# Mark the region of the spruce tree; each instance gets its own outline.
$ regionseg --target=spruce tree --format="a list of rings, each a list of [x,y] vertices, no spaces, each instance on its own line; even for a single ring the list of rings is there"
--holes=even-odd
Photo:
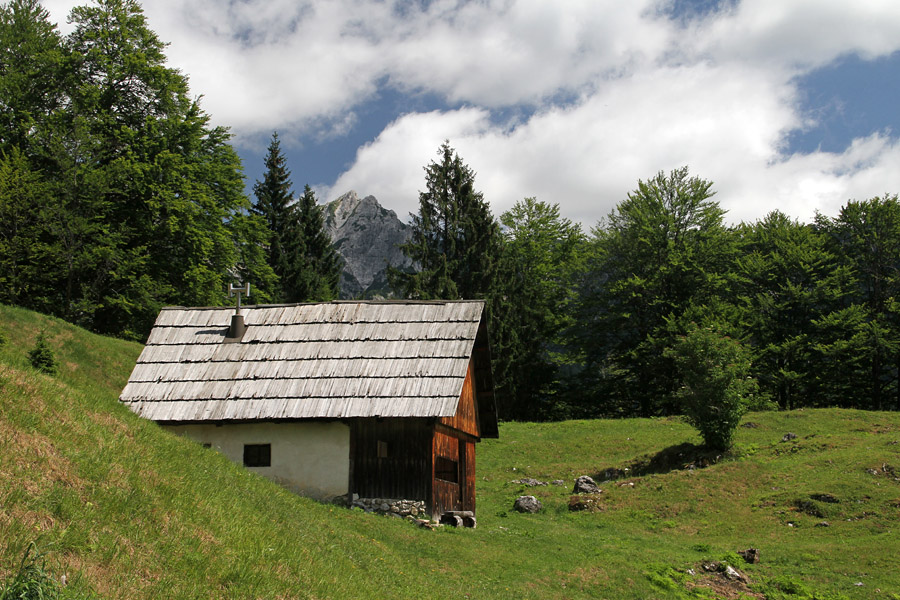
[[[310,186],[306,185],[303,193],[295,206],[299,227],[301,247],[300,259],[293,264],[289,277],[289,283],[293,297],[303,301],[321,301],[335,299],[338,295],[340,274],[342,270],[342,263],[334,248],[331,240],[325,230],[323,213]]]
[[[489,294],[495,273],[500,242],[499,227],[481,193],[475,190],[474,172],[445,141],[438,150],[439,162],[433,162],[426,167],[426,190],[419,194],[420,213],[413,216],[411,240],[400,248],[419,267],[417,272],[407,273],[394,268],[389,270],[389,280],[393,288],[405,297],[419,299],[433,299],[484,298]]]
[[[295,263],[299,261],[297,254],[300,238],[299,223],[292,205],[292,184],[284,155],[281,150],[277,132],[273,132],[264,162],[266,169],[262,181],[257,181],[254,187],[255,203],[252,211],[263,218],[269,231],[267,247],[267,261],[279,280],[279,289],[275,296],[279,301],[288,301],[291,295],[287,278],[291,272],[296,269]]]
[[[266,170],[263,180],[256,183],[254,190],[257,200],[254,206],[254,212],[263,218],[269,231],[267,254],[268,263],[279,279],[278,291],[275,295],[281,302],[295,302],[318,301],[334,299],[338,294],[338,281],[342,267],[339,259],[324,228],[324,217],[311,188],[307,185],[298,201],[294,202],[289,170],[276,132],[272,137],[265,160]]]

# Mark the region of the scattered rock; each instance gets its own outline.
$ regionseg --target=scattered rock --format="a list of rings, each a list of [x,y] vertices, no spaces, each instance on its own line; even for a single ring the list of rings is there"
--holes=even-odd
[[[749,548],[749,549],[737,552],[747,563],[754,564],[758,563],[760,554],[758,549],[754,548]]]
[[[419,527],[431,530],[433,530],[440,526],[438,523],[430,520],[413,518],[411,521]]]
[[[629,482],[623,482],[615,484],[619,487],[628,487],[633,488],[636,484],[632,481],[627,481]]]
[[[746,422],[742,424],[741,423],[740,427],[745,428],[749,428],[754,429],[759,428],[759,424],[754,422]]]
[[[457,528],[462,528],[464,524],[463,522],[463,518],[459,516],[448,514],[443,514],[440,519],[440,525],[448,525]]]
[[[838,503],[840,502],[838,498],[831,494],[825,493],[817,494],[810,495],[810,498],[817,501],[828,503]]]
[[[817,527],[828,527],[831,525],[826,521],[821,521],[814,526]]]
[[[542,504],[534,496],[526,495],[517,498],[514,503],[514,509],[519,512],[524,513],[538,513],[542,508]]]
[[[576,496],[571,496],[568,503],[568,510],[573,512],[582,511],[599,511],[603,509],[599,502],[599,498],[594,495],[578,495]]]
[[[565,486],[566,484],[567,483],[563,480],[559,479],[550,481],[551,485],[558,486]]]
[[[720,563],[716,562],[711,562],[709,563],[705,563],[700,566],[707,572],[718,572],[721,568]]]
[[[593,479],[590,476],[584,475],[577,478],[573,490],[573,494],[596,494],[602,492]]]
[[[798,436],[795,434],[790,432],[788,433],[787,433],[783,436],[781,441],[783,442],[787,442],[796,439]]]
[[[869,474],[875,476],[879,475],[879,470],[870,468],[865,471]]]
[[[744,579],[743,575],[731,566],[727,565],[725,568],[724,573],[725,577],[731,580],[736,581],[743,581]]]
[[[787,524],[787,526],[792,528],[797,526],[797,524],[796,523],[792,521],[788,521]]]
[[[543,486],[547,486],[548,484],[533,478],[522,478],[524,479],[514,480],[514,483],[518,483],[530,487]]]

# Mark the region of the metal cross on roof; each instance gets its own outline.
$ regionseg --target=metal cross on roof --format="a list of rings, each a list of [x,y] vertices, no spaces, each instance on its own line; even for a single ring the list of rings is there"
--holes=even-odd
[[[229,284],[228,292],[228,296],[231,297],[237,295],[237,310],[236,314],[240,314],[241,310],[241,294],[248,298],[250,294],[250,283],[248,282],[242,286],[240,284],[236,286],[232,284]]]

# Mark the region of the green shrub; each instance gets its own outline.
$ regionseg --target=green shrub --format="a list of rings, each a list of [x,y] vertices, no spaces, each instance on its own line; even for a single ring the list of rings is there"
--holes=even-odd
[[[732,444],[734,432],[753,397],[759,393],[756,380],[749,376],[751,363],[749,352],[737,341],[710,327],[699,327],[693,324],[690,329],[673,347],[666,350],[666,355],[674,360],[681,385],[676,394],[687,421],[700,432],[707,446],[715,450],[727,450]]]
[[[35,346],[29,353],[29,358],[32,366],[42,372],[52,375],[56,374],[58,369],[58,364],[53,351],[47,342],[43,330],[39,335]]]

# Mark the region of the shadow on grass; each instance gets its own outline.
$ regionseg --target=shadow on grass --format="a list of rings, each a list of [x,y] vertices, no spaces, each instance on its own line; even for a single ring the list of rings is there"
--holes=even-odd
[[[592,477],[598,481],[606,481],[630,477],[652,474],[664,474],[673,471],[705,468],[720,461],[724,455],[720,452],[711,450],[705,446],[688,443],[681,443],[666,448],[653,455],[648,454],[638,458],[623,468],[612,467],[602,470]]]

